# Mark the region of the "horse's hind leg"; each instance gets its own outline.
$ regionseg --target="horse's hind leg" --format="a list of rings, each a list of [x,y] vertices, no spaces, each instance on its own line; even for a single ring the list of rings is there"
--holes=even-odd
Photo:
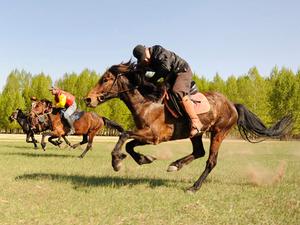
[[[223,131],[216,133],[217,132],[212,132],[211,135],[211,139],[209,155],[208,160],[207,160],[205,169],[199,178],[194,184],[193,186],[188,189],[188,191],[194,192],[198,190],[201,186],[203,182],[211,171],[216,166],[217,162],[218,151],[221,143],[225,137],[227,135],[228,131]]]
[[[70,146],[74,149],[81,145],[86,144],[88,141],[88,136],[89,135],[85,134],[84,133],[82,141],[73,145]]]
[[[191,138],[192,143],[193,147],[193,152],[190,154],[171,163],[168,168],[167,170],[168,172],[172,172],[180,170],[184,165],[188,165],[190,163],[194,160],[198,158],[202,157],[205,155],[205,151],[203,146],[202,137],[202,133],[201,135]]]
[[[156,158],[152,156],[140,154],[140,153],[134,151],[134,147],[139,146],[145,145],[148,143],[137,140],[132,140],[126,144],[126,152],[130,154],[132,157],[139,165],[152,163]]]

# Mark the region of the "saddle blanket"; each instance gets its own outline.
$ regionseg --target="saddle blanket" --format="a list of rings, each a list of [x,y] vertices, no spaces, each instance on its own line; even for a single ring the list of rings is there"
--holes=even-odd
[[[83,116],[84,112],[85,111],[76,111],[70,116],[71,120],[75,121],[78,120]]]

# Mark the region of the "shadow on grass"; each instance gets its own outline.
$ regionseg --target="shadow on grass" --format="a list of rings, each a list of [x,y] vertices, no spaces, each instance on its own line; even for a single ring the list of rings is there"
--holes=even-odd
[[[36,153],[20,152],[3,152],[5,153],[0,153],[0,155],[7,155],[16,156],[33,157],[37,157],[54,158],[74,158],[78,157],[78,156],[62,154],[45,153]]]
[[[15,180],[48,180],[53,181],[73,184],[75,189],[82,187],[95,187],[99,186],[110,187],[117,187],[127,186],[131,187],[137,185],[144,184],[148,184],[152,188],[163,186],[169,186],[172,184],[178,183],[181,181],[164,179],[154,178],[132,178],[128,177],[126,178],[115,176],[105,176],[101,177],[97,176],[70,175],[61,174],[41,173],[33,173],[31,174],[27,174],[21,175],[15,178]]]
[[[24,146],[26,145],[3,145],[1,146],[7,148],[20,149],[26,149],[35,150],[34,147],[34,145],[30,143],[27,144],[29,145]],[[39,145],[38,143],[38,147],[42,148],[39,146]]]

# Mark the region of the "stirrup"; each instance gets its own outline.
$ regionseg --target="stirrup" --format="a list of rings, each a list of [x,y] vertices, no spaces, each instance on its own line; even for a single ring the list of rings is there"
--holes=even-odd
[[[192,137],[200,135],[202,133],[201,129],[195,128],[197,127],[192,127],[191,130],[190,134],[190,138],[192,138]]]
[[[70,128],[70,129],[67,135],[70,135],[75,134],[75,129],[74,128]]]

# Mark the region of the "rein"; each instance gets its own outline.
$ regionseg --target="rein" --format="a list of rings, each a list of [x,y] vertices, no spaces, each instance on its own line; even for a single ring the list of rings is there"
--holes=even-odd
[[[118,96],[123,93],[137,89],[140,86],[135,86],[131,88],[128,88],[128,89],[117,92],[113,92],[111,91],[115,84],[116,84],[119,77],[124,76],[124,74],[122,73],[118,73],[120,74],[117,74],[115,79],[114,79],[113,83],[110,88],[110,90],[103,94],[98,96],[97,98],[99,102],[106,100],[109,98],[110,98],[112,97],[108,95],[110,95],[114,96],[114,95]]]
[[[45,112],[41,114],[38,114],[34,111],[32,111],[37,119],[38,120],[38,124],[37,125],[39,130],[42,131],[42,124],[45,124],[46,119],[48,118],[48,121],[50,121],[49,126],[50,130],[52,130],[52,124],[50,116],[51,112],[52,114],[53,109],[51,107],[51,110],[49,112],[45,113]]]

